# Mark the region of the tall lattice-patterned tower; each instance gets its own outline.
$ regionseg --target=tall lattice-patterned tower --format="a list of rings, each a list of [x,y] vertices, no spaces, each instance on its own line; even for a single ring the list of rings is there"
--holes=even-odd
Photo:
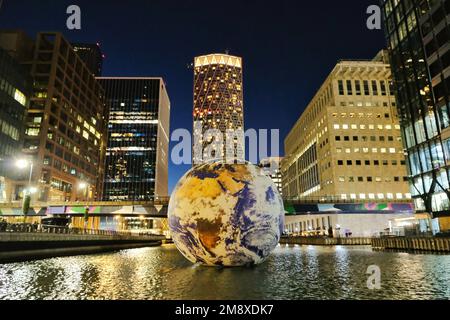
[[[230,148],[232,145],[233,159],[243,160],[245,156],[244,141],[244,132],[243,80],[242,63],[242,58],[223,54],[211,54],[208,55],[196,57],[194,63],[194,107],[193,111],[194,125],[194,147],[193,158],[194,164],[203,163],[210,154],[214,154],[215,158],[230,159]],[[218,131],[222,134],[222,144],[218,143],[214,137],[204,134],[211,129]],[[195,141],[202,146],[202,150],[196,149]],[[229,147],[227,151],[227,135],[233,143],[228,143]],[[233,130],[234,135],[230,136],[230,130]]]

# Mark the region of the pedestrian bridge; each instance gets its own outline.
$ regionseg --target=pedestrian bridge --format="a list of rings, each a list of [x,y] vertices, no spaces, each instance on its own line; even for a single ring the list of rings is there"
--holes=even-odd
[[[146,202],[133,202],[129,201],[121,202],[51,202],[45,203],[33,202],[26,216],[66,215],[75,216],[81,216],[86,214],[86,209],[88,209],[88,214],[92,216],[141,216],[149,218],[166,218],[168,209],[169,197]],[[286,215],[303,213],[328,212],[332,211],[343,213],[366,212],[377,213],[400,212],[406,212],[413,213],[414,209],[410,199],[400,200],[393,202],[378,201],[372,202],[342,201],[344,200],[322,198],[307,198],[296,200],[285,200],[284,204]],[[20,202],[12,203],[0,204],[0,216],[23,216],[22,204]]]
[[[28,216],[66,215],[75,216],[81,216],[87,214],[94,216],[143,216],[151,218],[163,218],[167,217],[167,211],[169,199],[165,198],[149,202],[56,202],[40,203],[38,202],[32,203],[27,215]],[[0,204],[0,216],[23,216],[22,204],[19,202],[13,203]]]

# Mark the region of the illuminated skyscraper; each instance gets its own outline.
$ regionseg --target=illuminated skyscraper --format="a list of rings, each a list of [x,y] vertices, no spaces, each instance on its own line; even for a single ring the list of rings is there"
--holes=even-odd
[[[196,148],[194,142],[194,154],[193,156],[194,164],[202,163],[208,155],[212,155],[216,158],[230,158],[230,154],[226,154],[226,144],[227,130],[234,130],[235,134],[232,146],[234,154],[233,158],[243,159],[245,154],[243,137],[244,123],[242,59],[238,57],[221,54],[209,54],[211,55],[200,56],[195,58],[194,67],[194,108],[193,112],[194,124],[194,140],[204,149],[200,152],[195,152]],[[205,131],[213,129],[220,131],[222,135],[222,141],[217,141],[210,136],[204,136]],[[210,153],[207,151],[208,147],[214,150]]]
[[[105,174],[104,201],[151,201],[158,197],[164,197],[168,195],[168,159],[170,108],[170,102],[163,79],[159,78],[97,78],[105,89],[106,99],[109,110],[109,124]]]
[[[404,1],[382,0],[386,35],[391,56],[391,62],[397,94],[398,110],[403,130],[405,148],[408,154],[409,182],[411,191],[417,211],[430,214],[433,219],[431,229],[434,233],[450,230],[450,40],[450,1],[438,0],[434,1],[422,0]]]
[[[90,71],[60,32],[40,32],[35,40],[29,39],[22,31],[0,31],[0,46],[16,59],[29,71],[32,78],[32,95],[29,102],[25,119],[25,132],[23,148],[24,155],[33,162],[32,183],[39,191],[33,196],[33,201],[69,201],[102,199],[101,188],[103,180],[103,167],[106,148],[106,125],[103,90]],[[26,179],[16,186],[16,194],[28,184]],[[87,186],[80,189],[80,185]]]
[[[286,199],[325,198],[352,201],[389,201],[408,200],[411,196],[408,189],[406,173],[406,166],[399,122],[396,110],[395,96],[391,86],[391,70],[386,58],[386,54],[383,50],[372,61],[342,60],[333,69],[288,135],[285,140],[285,148],[286,156],[282,163],[282,173],[283,195]]]

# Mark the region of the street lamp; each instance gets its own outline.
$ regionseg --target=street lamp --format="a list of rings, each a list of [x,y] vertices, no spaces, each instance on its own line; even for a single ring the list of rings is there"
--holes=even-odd
[[[29,167],[29,175],[28,186],[24,193],[23,205],[22,209],[24,215],[27,215],[30,207],[31,198],[31,194],[32,194],[37,192],[37,188],[32,188],[31,183],[32,185],[33,164],[34,163],[30,160],[24,159],[18,159],[16,163],[17,168],[23,170]]]

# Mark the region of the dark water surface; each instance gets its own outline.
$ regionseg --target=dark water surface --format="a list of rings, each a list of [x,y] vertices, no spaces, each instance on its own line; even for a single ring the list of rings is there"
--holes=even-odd
[[[32,262],[0,265],[0,299],[204,299],[301,299],[450,299],[450,255],[429,255],[383,252],[374,252],[368,247],[339,247],[287,246],[278,246],[274,253],[264,264],[251,268],[221,269],[204,267],[193,265],[183,258],[173,246],[127,250],[110,254],[57,258]],[[378,265],[381,270],[381,290],[368,290],[366,269],[371,265]]]

